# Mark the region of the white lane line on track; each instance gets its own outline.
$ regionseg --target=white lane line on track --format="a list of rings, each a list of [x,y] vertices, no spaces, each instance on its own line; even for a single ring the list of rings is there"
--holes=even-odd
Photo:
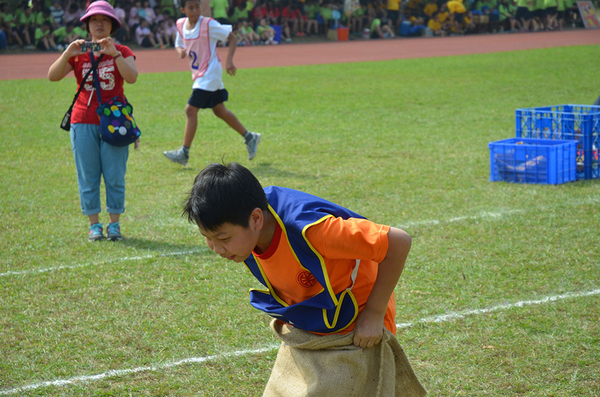
[[[186,364],[201,363],[227,358],[267,352],[277,349],[279,345],[274,345],[266,348],[251,350],[243,350],[234,352],[208,356],[183,359],[178,361],[168,363],[134,368],[132,369],[112,370],[96,375],[88,375],[75,377],[32,384],[12,389],[4,390],[0,390],[0,395],[9,395],[51,386],[59,387],[81,382],[89,382],[143,372],[154,371],[158,371],[179,366]],[[600,289],[596,289],[591,291],[579,292],[571,292],[558,295],[550,296],[535,300],[526,300],[513,303],[496,305],[488,308],[469,310],[458,312],[452,312],[442,315],[423,318],[411,323],[403,323],[397,324],[399,329],[408,328],[418,324],[442,323],[458,320],[469,316],[478,315],[535,305],[540,305],[569,299],[587,297],[600,295]]]

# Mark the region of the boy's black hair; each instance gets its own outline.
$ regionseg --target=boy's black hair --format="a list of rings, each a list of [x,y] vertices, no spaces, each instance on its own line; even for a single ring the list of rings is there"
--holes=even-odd
[[[180,0],[178,1],[180,4],[180,8],[185,8],[186,3],[189,2],[195,2],[199,4],[200,4],[201,1],[199,0]]]
[[[213,163],[202,170],[195,178],[194,185],[190,191],[188,197],[184,203],[184,210],[182,216],[187,216],[189,222],[194,223],[209,231],[215,231],[225,223],[229,223],[248,228],[251,212],[257,208],[267,210],[268,204],[266,196],[260,183],[250,170],[237,163],[230,163],[226,165]]]

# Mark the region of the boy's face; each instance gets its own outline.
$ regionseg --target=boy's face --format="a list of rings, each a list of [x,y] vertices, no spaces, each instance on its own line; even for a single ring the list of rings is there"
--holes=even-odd
[[[211,231],[204,229],[199,225],[200,232],[205,238],[210,249],[224,258],[238,263],[243,261],[251,255],[258,239],[255,235],[252,225],[245,227],[229,223],[225,223],[219,227],[216,231]]]
[[[199,1],[186,1],[183,8],[181,8],[181,12],[183,12],[189,19],[194,20],[198,19],[200,15],[200,5]]]

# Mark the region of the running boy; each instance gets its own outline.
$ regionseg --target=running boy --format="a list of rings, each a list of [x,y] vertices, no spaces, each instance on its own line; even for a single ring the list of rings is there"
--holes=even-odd
[[[316,361],[318,368],[308,369],[315,376],[300,381],[310,383],[296,389],[318,387],[318,395],[374,395],[372,387],[379,388],[380,395],[422,396],[426,393],[415,376],[395,337],[396,332],[394,291],[404,267],[411,245],[411,237],[403,230],[374,223],[347,209],[318,197],[287,188],[272,186],[263,189],[254,175],[242,165],[232,163],[228,165],[211,164],[199,173],[185,203],[184,216],[196,224],[211,250],[230,261],[242,262],[267,289],[250,291],[251,305],[275,318],[271,325],[284,343],[281,348],[265,395],[276,395],[289,386],[295,372],[304,372]],[[307,342],[289,360],[282,351],[294,350],[294,336]],[[337,382],[332,393],[325,392],[333,380],[346,376],[346,382]],[[316,344],[320,354],[306,354],[307,344]],[[364,377],[364,373],[371,373],[376,368],[375,374],[388,374],[383,379],[377,376]],[[391,349],[394,354],[380,356],[381,349]],[[360,373],[350,373],[358,367]],[[339,354],[343,355],[341,366]]]
[[[222,79],[222,67],[216,49],[218,41],[229,41],[226,69],[229,75],[235,76],[237,69],[232,61],[237,45],[237,39],[230,25],[223,25],[211,18],[202,16],[201,11],[200,0],[184,0],[183,7],[179,10],[187,16],[176,21],[178,31],[175,44],[175,48],[180,58],[188,58],[194,81],[192,94],[185,109],[186,115],[186,124],[183,145],[180,149],[164,152],[165,156],[172,161],[185,166],[188,162],[190,148],[197,130],[199,109],[211,108],[214,114],[223,120],[244,138],[250,161],[255,157],[261,134],[250,132],[244,127],[233,113],[225,107],[224,103],[228,98],[228,93],[224,86]]]

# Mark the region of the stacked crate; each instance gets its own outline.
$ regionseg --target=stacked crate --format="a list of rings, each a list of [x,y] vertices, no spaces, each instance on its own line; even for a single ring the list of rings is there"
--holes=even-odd
[[[520,109],[516,110],[516,138],[490,143],[491,181],[503,181],[521,183],[559,184],[576,180],[593,179],[600,179],[600,163],[599,159],[600,139],[600,106],[576,105],[558,105],[554,106]]]

